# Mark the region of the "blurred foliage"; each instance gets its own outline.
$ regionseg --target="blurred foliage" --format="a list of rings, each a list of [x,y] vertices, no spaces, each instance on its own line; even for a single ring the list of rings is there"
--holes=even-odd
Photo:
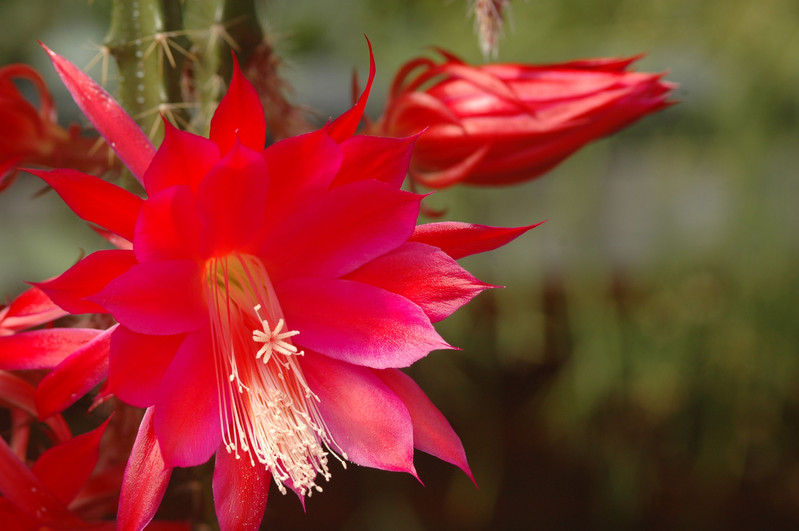
[[[409,370],[461,434],[480,489],[453,468],[420,454],[418,467],[425,489],[409,478],[356,468],[336,472],[324,494],[309,499],[307,516],[292,497],[271,497],[265,524],[271,528],[422,529],[613,528],[789,528],[799,525],[799,330],[796,324],[799,294],[799,178],[799,101],[799,4],[794,0],[765,0],[759,3],[730,0],[540,0],[512,3],[512,20],[500,44],[500,61],[553,62],[580,57],[648,53],[638,63],[641,70],[668,71],[668,79],[679,83],[680,104],[615,136],[589,146],[542,179],[507,189],[458,188],[437,193],[428,200],[433,208],[448,208],[445,218],[500,225],[518,225],[550,220],[507,248],[463,261],[483,280],[509,287],[484,294],[440,327],[445,339],[464,350],[435,353]],[[443,46],[471,61],[481,60],[464,0],[343,0],[336,2],[271,0],[260,10],[286,63],[296,102],[317,109],[320,123],[349,106],[349,78],[354,67],[366,77],[365,33],[373,44],[379,71],[368,112],[377,117],[393,70],[429,45]],[[80,244],[88,251],[103,244],[50,195],[28,202],[37,185],[22,177],[0,200],[0,244],[4,251],[0,283],[10,296],[22,289],[19,279],[37,280],[57,273],[77,258]],[[80,64],[80,52],[90,59],[86,35],[101,43],[109,18],[105,2],[7,0],[0,4],[0,20],[13,20],[0,35],[0,60],[29,62],[47,70],[34,39],[39,38]],[[59,110],[76,112],[64,98]]]

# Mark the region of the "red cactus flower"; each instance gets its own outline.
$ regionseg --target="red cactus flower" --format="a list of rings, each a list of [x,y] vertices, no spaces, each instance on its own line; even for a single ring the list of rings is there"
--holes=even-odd
[[[108,312],[121,324],[112,332],[108,389],[129,404],[148,408],[129,462],[118,515],[120,528],[140,528],[153,517],[173,467],[198,465],[216,453],[214,489],[217,514],[223,528],[257,526],[265,507],[270,473],[280,490],[308,496],[331,476],[329,458],[414,474],[414,447],[457,465],[471,476],[462,445],[447,421],[412,380],[399,370],[437,349],[450,348],[432,326],[490,286],[477,280],[455,262],[456,258],[497,248],[531,227],[506,229],[456,223],[416,224],[421,196],[400,190],[414,140],[352,136],[362,116],[373,74],[355,107],[319,131],[281,141],[265,149],[265,124],[258,96],[236,67],[230,87],[212,120],[209,140],[166,125],[166,138],[157,152],[115,102],[70,62],[49,51],[57,70],[85,113],[145,188],[146,200],[92,176],[71,170],[31,171],[51,185],[78,215],[133,243],[132,248],[94,252],[56,279],[38,285],[60,306],[71,313]]]
[[[67,167],[95,174],[103,174],[113,163],[107,147],[98,145],[98,137],[81,137],[81,128],[75,124],[64,130],[56,121],[56,113],[51,94],[36,70],[24,64],[12,64],[0,68],[0,191],[8,186],[13,176],[6,178],[17,165],[30,164],[52,167]],[[29,81],[39,94],[40,106],[38,110],[22,96],[12,79],[23,79]]]
[[[443,188],[460,182],[481,185],[505,185],[535,178],[551,169],[588,142],[610,134],[651,113],[671,104],[665,100],[675,85],[661,81],[662,74],[636,73],[627,69],[635,59],[595,59],[548,65],[498,64],[472,66],[441,50],[443,59],[439,64],[428,58],[417,58],[405,64],[395,77],[384,116],[373,128],[374,133],[390,136],[405,136],[422,133],[416,144],[409,172],[415,181],[432,188]]]

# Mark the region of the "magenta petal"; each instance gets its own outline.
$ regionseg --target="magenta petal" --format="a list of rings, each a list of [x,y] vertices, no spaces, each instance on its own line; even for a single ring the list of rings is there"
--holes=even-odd
[[[410,414],[401,399],[367,369],[309,353],[300,360],[309,388],[320,398],[319,409],[334,441],[346,454],[347,459],[357,464],[385,470],[407,472],[416,475],[413,463],[413,429]]]
[[[448,255],[436,247],[414,242],[408,242],[395,250],[371,261],[346,277],[347,279],[369,284],[403,296],[422,308],[432,322],[440,321],[468,302],[479,293],[490,286],[479,281],[459,265]]]
[[[112,281],[101,291],[90,299],[105,307],[120,323],[134,331],[143,334],[170,335],[184,333],[199,329],[208,323],[208,311],[203,298],[201,272],[197,263],[189,260],[174,260],[165,262],[150,262],[136,265],[124,274]]]
[[[252,464],[249,459],[239,458],[234,454],[221,449],[217,452],[213,478],[213,491],[217,518],[222,531],[247,530],[257,529],[261,522],[266,505],[271,477],[265,466],[258,463]]]
[[[371,43],[367,37],[367,43],[369,48],[370,60],[370,71],[366,86],[355,105],[327,126],[327,131],[330,137],[338,143],[340,143],[354,135],[364,113],[369,94],[375,74],[375,63]]]
[[[384,183],[373,181],[363,181],[336,188],[314,201],[307,203],[277,226],[271,227],[267,238],[262,244],[261,249],[271,276],[276,280],[288,277],[311,276],[337,277],[350,272],[372,259],[394,249],[406,241],[414,229],[422,196],[398,190]]]
[[[134,251],[139,262],[162,261],[176,259],[200,259],[198,237],[200,224],[194,195],[188,185],[179,185],[167,188],[153,195],[144,202],[136,224]]]
[[[206,462],[221,444],[221,433],[217,381],[212,343],[208,328],[188,335],[179,349],[164,377],[154,415],[154,424],[164,461],[170,466],[194,466]]]
[[[143,201],[141,198],[122,188],[97,177],[69,169],[56,169],[51,171],[25,170],[43,179],[59,194],[64,201],[78,216],[87,221],[98,225],[129,240],[133,238],[135,222]]]
[[[0,312],[0,336],[10,331],[17,331],[50,322],[69,313],[58,307],[40,288],[32,287],[13,299],[10,305]]]
[[[93,471],[98,461],[100,440],[110,420],[106,420],[101,426],[87,433],[80,435],[47,450],[41,455],[32,468],[33,472],[51,492],[55,494],[63,503],[68,504],[72,501],[84,485]]]
[[[156,336],[135,333],[123,326],[119,326],[112,335],[109,362],[108,389],[121,400],[133,406],[147,408],[156,402],[162,379],[184,339],[184,335],[166,336],[162,335]]]
[[[144,183],[148,196],[152,196],[168,187],[178,185],[186,185],[195,191],[206,174],[220,159],[219,147],[213,141],[191,133],[179,130],[170,124],[168,120],[164,120],[165,136],[160,148],[153,159],[144,176]]]
[[[40,418],[46,418],[55,413],[62,411],[79,399],[106,377],[108,372],[108,359],[111,335],[118,324],[114,325],[75,351],[44,377],[37,387],[36,403]]]
[[[155,514],[166,490],[172,470],[165,465],[153,427],[153,407],[146,411],[139,428],[138,434],[128,461],[121,489],[119,508],[117,516],[117,530],[122,531],[140,531],[151,521]]]
[[[0,437],[0,493],[20,511],[31,517],[36,519],[38,523],[57,529],[85,527],[85,523],[74,514],[69,511],[64,503],[55,496],[13,452],[4,439]]]
[[[275,286],[289,329],[301,332],[294,339],[296,344],[337,359],[351,363],[376,368],[405,367],[425,356],[432,350],[451,348],[436,332],[429,319],[420,308],[403,297],[375,287],[352,281],[337,279],[304,278],[287,281]]]
[[[266,127],[264,111],[257,93],[251,83],[244,77],[234,56],[234,68],[232,78],[227,92],[221,101],[211,121],[209,138],[218,145],[223,155],[230,151],[237,142],[255,151],[260,151],[264,149],[266,137]]]
[[[100,334],[101,330],[77,328],[51,328],[23,332],[8,336],[0,337],[0,369],[13,370],[50,369],[62,362],[65,358]]]
[[[57,72],[83,112],[137,179],[141,180],[155,153],[154,147],[135,122],[109,94],[80,69],[42,44],[51,59]]]
[[[408,410],[413,424],[414,447],[459,467],[474,481],[473,476],[468,464],[462,443],[444,416],[433,404],[412,378],[397,369],[375,370],[374,374],[379,378],[395,393],[400,397]]]
[[[89,313],[105,313],[105,309],[96,303],[86,299],[105,287],[109,282],[130,269],[136,262],[134,252],[127,250],[100,250],[89,255],[56,278],[35,285],[41,289],[57,304],[72,314]]]
[[[344,156],[342,166],[334,182],[333,186],[340,186],[351,182],[372,179],[384,182],[399,189],[407,174],[414,143],[417,137],[399,138],[388,138],[360,135],[349,138],[340,144]]]
[[[261,154],[237,143],[221,161],[208,174],[199,186],[197,197],[197,208],[201,225],[200,241],[202,246],[201,251],[207,256],[220,256],[235,250],[239,251],[259,233],[264,223],[264,208],[269,188],[269,182],[266,163]]]
[[[409,241],[414,241],[428,244],[437,247],[455,259],[492,250],[505,245],[527,231],[538,226],[543,222],[524,227],[512,228],[495,227],[457,222],[439,222],[417,226]]]

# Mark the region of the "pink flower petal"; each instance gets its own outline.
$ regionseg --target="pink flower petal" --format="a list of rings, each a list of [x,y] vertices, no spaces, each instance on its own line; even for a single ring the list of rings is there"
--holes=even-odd
[[[200,224],[194,195],[188,185],[175,185],[152,195],[143,205],[136,224],[134,251],[139,262],[160,261],[186,258],[200,259],[198,235]]]
[[[75,351],[44,377],[37,387],[36,403],[40,419],[46,418],[57,412],[61,412],[88,392],[107,376],[111,335],[117,324],[102,333]]]
[[[341,165],[342,155],[341,148],[322,130],[282,140],[268,147],[262,154],[267,165],[270,178],[270,189],[265,210],[268,225],[273,225],[303,202],[314,198],[319,194],[328,190]]]
[[[109,362],[108,390],[123,401],[133,406],[145,408],[154,404],[157,400],[160,386],[165,374],[185,336],[181,335],[169,336],[160,335],[156,336],[136,333],[120,325],[112,334]]]
[[[407,472],[416,476],[413,464],[413,428],[410,415],[401,399],[367,369],[309,353],[300,360],[309,387],[320,398],[319,409],[334,441],[346,454],[347,459],[357,464],[385,470]]]
[[[125,250],[101,250],[89,255],[62,274],[54,279],[34,284],[41,289],[57,304],[72,314],[91,313],[105,313],[105,309],[96,303],[86,299],[102,290],[111,280],[130,269],[137,262],[133,252]]]
[[[444,416],[433,404],[412,378],[397,369],[373,370],[374,374],[379,378],[395,393],[400,397],[408,410],[413,424],[413,433],[414,447],[459,467],[474,481],[473,476],[468,464],[462,443]]]
[[[36,287],[32,287],[13,299],[10,305],[0,312],[0,336],[7,331],[16,331],[50,322],[67,314],[68,313],[59,307],[40,289]]]
[[[210,140],[194,134],[180,130],[171,125],[168,120],[164,120],[165,130],[165,136],[162,144],[144,175],[144,183],[148,196],[152,196],[168,187],[178,185],[187,185],[196,192],[197,188],[204,177],[221,158],[217,144]]]
[[[65,504],[69,504],[79,492],[93,471],[98,461],[100,440],[110,420],[106,420],[101,426],[89,432],[75,437],[43,452],[32,468],[33,473],[39,478],[41,482]]]
[[[542,222],[530,226],[514,228],[503,228],[457,222],[439,222],[417,226],[409,241],[419,242],[438,247],[454,259],[458,259],[467,256],[492,250],[505,245],[527,231],[540,225]]]
[[[81,70],[69,61],[42,45],[53,63],[57,72],[83,112],[137,179],[141,180],[155,153],[154,147],[135,122],[109,94]]]
[[[373,181],[363,181],[336,188],[314,201],[307,203],[277,226],[270,228],[269,235],[261,247],[270,275],[275,280],[288,277],[309,276],[337,277],[350,272],[372,259],[394,249],[407,240],[415,226],[421,196],[398,190],[384,183]]]
[[[220,449],[217,453],[213,477],[213,491],[217,518],[222,531],[245,530],[257,529],[260,525],[267,502],[271,476],[265,466],[257,463],[253,466],[248,458],[238,458],[233,454]]]
[[[0,369],[13,370],[50,369],[62,362],[65,358],[100,334],[102,330],[78,328],[50,328],[18,333],[10,336],[0,337]]]
[[[384,182],[399,189],[407,174],[414,143],[417,137],[399,138],[388,138],[360,135],[349,138],[340,144],[344,156],[342,166],[334,182],[334,186],[340,186],[351,182],[372,179]]]
[[[301,332],[294,339],[296,344],[337,359],[374,368],[407,367],[433,350],[451,348],[438,334],[421,308],[399,295],[368,285],[340,279],[304,278],[286,281],[275,286],[289,329]]]
[[[202,282],[200,269],[196,262],[188,260],[173,260],[165,262],[150,262],[136,265],[122,275],[112,281],[102,290],[90,299],[108,309],[121,324],[134,331],[143,334],[170,335],[184,333],[199,329],[208,323],[208,311],[202,296]]]
[[[153,426],[153,408],[149,408],[146,412],[139,428],[138,434],[129,458],[121,490],[117,520],[117,530],[122,531],[140,531],[151,521],[155,514],[166,490],[173,469],[165,466]]]
[[[169,466],[194,466],[206,462],[221,444],[220,414],[218,398],[217,381],[210,334],[208,328],[188,335],[175,356],[163,379],[159,399],[155,406],[154,427],[165,463]]]
[[[423,309],[432,322],[437,322],[449,316],[483,290],[492,287],[479,281],[438,248],[420,243],[409,242],[394,250],[369,262],[351,274],[347,275],[347,279],[369,284],[403,296]]]
[[[218,145],[223,155],[230,151],[237,142],[255,151],[260,151],[264,149],[266,137],[266,126],[264,112],[258,95],[251,83],[245,79],[234,56],[234,66],[233,75],[227,92],[221,101],[211,121],[209,138]]]
[[[367,37],[370,56],[370,71],[366,86],[355,105],[327,126],[327,131],[330,137],[338,143],[342,142],[354,135],[364,113],[369,94],[375,74],[375,63],[371,43]]]
[[[197,197],[197,205],[201,226],[200,240],[203,253],[207,256],[220,256],[235,250],[239,251],[260,232],[264,222],[264,208],[269,188],[268,170],[262,155],[237,142],[228,153],[208,174],[199,186]]]
[[[33,170],[25,170],[39,177],[51,186],[77,215],[88,222],[95,223],[129,240],[133,238],[135,222],[142,203],[142,199],[126,190],[99,178],[70,169],[57,169],[49,171]]]

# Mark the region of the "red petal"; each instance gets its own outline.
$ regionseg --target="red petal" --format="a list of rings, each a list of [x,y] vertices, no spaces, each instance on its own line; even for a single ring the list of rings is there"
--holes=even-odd
[[[258,95],[251,83],[244,77],[234,55],[234,66],[233,75],[227,92],[221,101],[211,121],[209,138],[218,145],[223,155],[230,151],[237,142],[255,151],[263,151],[266,138],[266,126],[264,112]]]
[[[319,409],[334,441],[346,454],[347,459],[357,464],[386,470],[407,472],[416,475],[413,463],[413,428],[408,410],[397,396],[367,369],[309,353],[300,361],[310,389],[320,398]]]
[[[269,188],[269,180],[267,174],[267,167],[262,155],[240,144],[236,144],[222,160],[208,174],[199,186],[197,197],[197,208],[201,224],[200,243],[206,256],[220,256],[241,248],[252,240],[254,236],[260,232],[264,222],[264,206]]]
[[[144,183],[147,193],[150,197],[166,188],[176,185],[188,185],[195,191],[206,174],[220,159],[219,147],[212,141],[194,134],[179,130],[170,124],[169,120],[164,120],[165,130],[165,136],[162,144],[152,161],[144,176]]]
[[[120,325],[114,332],[111,339],[111,347],[109,363],[108,390],[121,400],[133,406],[147,408],[156,402],[162,380],[185,336],[181,335],[171,336],[157,336],[138,334]]]
[[[76,496],[93,471],[98,461],[100,441],[109,421],[107,420],[101,426],[87,433],[80,435],[47,450],[42,454],[33,466],[32,471],[41,481],[50,490],[65,504],[69,504]]]
[[[121,531],[138,531],[144,528],[153,518],[167,488],[172,469],[165,466],[153,427],[153,407],[146,411],[139,428],[138,434],[129,458],[121,490],[117,522],[117,529]]]
[[[125,250],[102,250],[89,255],[55,279],[35,284],[40,288],[57,304],[72,314],[89,313],[105,313],[105,309],[87,298],[97,293],[106,286],[109,282],[130,269],[137,262],[133,252]]]
[[[413,379],[397,369],[389,369],[372,371],[394,392],[401,398],[408,410],[413,424],[414,447],[459,467],[474,481],[472,473],[468,465],[462,443],[444,416],[433,404]]]
[[[179,185],[170,187],[152,195],[143,205],[136,225],[134,251],[139,262],[162,261],[185,258],[200,259],[198,237],[200,224],[194,195],[187,185]]]
[[[171,335],[194,331],[208,323],[208,312],[202,293],[202,282],[200,269],[196,262],[189,260],[173,260],[165,262],[151,262],[135,265],[122,275],[112,281],[91,299],[106,308],[120,323],[134,331],[142,334]]]
[[[341,143],[341,147],[344,157],[342,166],[334,182],[334,186],[339,186],[352,182],[370,179],[385,182],[396,188],[400,187],[407,173],[414,144],[416,137],[400,138],[387,138],[359,135],[348,139]]]
[[[0,402],[7,404],[19,411],[22,411],[33,418],[39,417],[36,410],[35,399],[36,390],[32,385],[13,374],[4,371],[0,371]],[[45,424],[52,430],[52,439],[57,442],[69,440],[72,436],[68,426],[64,420],[60,415],[55,415],[45,420]]]
[[[186,337],[164,377],[154,415],[154,426],[165,462],[170,466],[194,466],[206,462],[220,446],[221,436],[217,380],[209,329],[203,329]]]
[[[141,180],[155,153],[154,147],[135,122],[108,93],[75,65],[46,47],[42,45],[51,58],[57,72],[83,112],[137,179]]]
[[[15,370],[48,369],[55,367],[74,351],[83,346],[101,333],[101,330],[76,328],[50,328],[19,333],[10,336],[0,337],[0,369]]]
[[[459,265],[445,253],[436,247],[419,243],[409,242],[392,251],[369,262],[345,278],[369,284],[403,296],[422,308],[432,322],[437,322],[447,317],[482,291],[492,286],[479,281]]]
[[[46,418],[57,412],[61,412],[84,395],[106,377],[108,372],[108,360],[111,335],[117,324],[99,335],[74,352],[44,377],[37,387],[36,403],[40,419]]]
[[[126,190],[99,178],[70,169],[57,169],[52,171],[26,170],[42,179],[54,188],[71,209],[81,218],[104,228],[129,240],[133,238],[135,223],[142,204],[142,199]]]
[[[316,201],[311,201],[288,217],[281,224],[270,228],[268,237],[262,244],[261,249],[272,279],[303,276],[337,277],[350,272],[372,259],[394,249],[406,241],[414,229],[422,196],[398,190],[384,183],[373,181],[363,181],[336,188],[325,194]]]
[[[220,450],[216,455],[216,460],[213,477],[213,491],[217,518],[222,531],[244,530],[257,529],[261,522],[266,505],[270,483],[270,475],[265,466],[258,463],[252,465],[249,459],[238,458],[232,453]]]
[[[60,308],[39,288],[31,287],[12,301],[0,318],[0,336],[3,330],[17,331],[50,322],[67,314],[64,310]]]
[[[326,129],[330,137],[334,139],[337,143],[341,143],[354,135],[364,113],[369,94],[375,74],[375,63],[371,43],[367,37],[370,56],[370,72],[366,86],[355,105],[331,123]]]
[[[527,231],[538,226],[543,222],[524,227],[512,228],[503,228],[457,222],[438,222],[418,226],[409,240],[428,244],[437,247],[455,259],[492,250],[505,245]]]
[[[337,279],[304,278],[287,281],[275,286],[289,328],[301,332],[294,339],[297,344],[328,356],[355,364],[376,368],[407,367],[433,350],[452,348],[438,335],[422,309],[403,297],[382,289],[352,281]]]

